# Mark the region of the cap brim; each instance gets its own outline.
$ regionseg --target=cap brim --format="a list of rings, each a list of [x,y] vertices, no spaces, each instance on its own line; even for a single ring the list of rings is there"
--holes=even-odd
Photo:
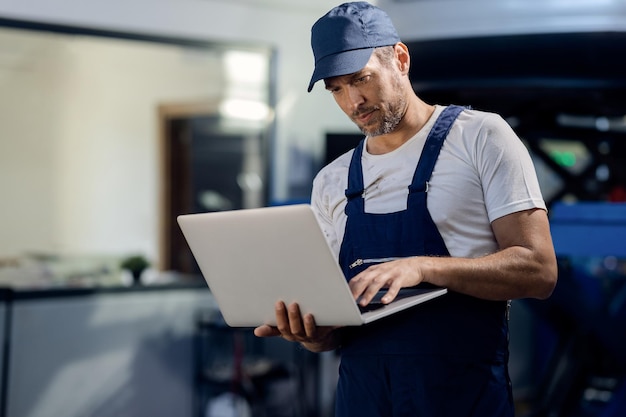
[[[320,80],[328,78],[350,74],[357,72],[364,68],[368,62],[375,48],[365,48],[347,51],[324,57],[317,62],[307,92],[311,92],[315,83]]]

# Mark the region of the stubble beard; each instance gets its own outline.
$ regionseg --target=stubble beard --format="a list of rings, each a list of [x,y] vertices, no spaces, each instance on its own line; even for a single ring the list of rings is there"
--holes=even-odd
[[[372,120],[366,125],[357,125],[363,134],[370,137],[380,136],[393,132],[398,126],[402,120],[406,107],[406,99],[402,92],[401,83],[400,78],[396,76],[392,87],[394,91],[401,92],[395,95],[395,100],[391,101],[386,108],[383,106],[375,106],[365,109],[358,110],[354,115],[355,119],[360,114],[375,111],[380,112],[380,116]]]
[[[358,125],[358,126],[362,133],[370,137],[373,137],[387,134],[393,132],[400,123],[403,117],[406,101],[402,96],[392,105],[390,105],[388,109],[382,112],[381,116],[373,120],[366,125]],[[375,106],[363,112],[374,111],[381,111],[381,107]]]

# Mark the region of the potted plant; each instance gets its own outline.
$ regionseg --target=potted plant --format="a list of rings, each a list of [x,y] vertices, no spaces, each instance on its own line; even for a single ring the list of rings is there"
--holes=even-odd
[[[122,260],[121,264],[121,268],[130,272],[132,276],[134,285],[140,285],[141,283],[140,279],[143,272],[150,265],[147,259],[142,255],[132,255]]]

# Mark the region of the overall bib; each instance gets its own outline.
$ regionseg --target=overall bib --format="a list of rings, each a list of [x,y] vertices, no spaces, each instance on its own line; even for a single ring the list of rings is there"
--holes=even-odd
[[[342,329],[341,356],[336,402],[336,417],[506,417],[513,416],[513,404],[507,368],[508,354],[508,327],[505,302],[486,301],[457,293],[450,292],[441,297],[368,325]],[[428,136],[409,190],[407,210],[386,214],[370,214],[364,212],[364,189],[361,161],[364,141],[355,149],[349,170],[346,213],[347,220],[344,238],[340,249],[339,262],[348,281],[371,264],[393,258],[424,255],[431,256],[449,256],[446,246],[427,209],[426,201],[429,181],[441,148],[450,128],[463,108],[455,105],[444,109]]]

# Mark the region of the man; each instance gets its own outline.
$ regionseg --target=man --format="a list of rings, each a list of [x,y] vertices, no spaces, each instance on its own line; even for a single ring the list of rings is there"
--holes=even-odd
[[[370,325],[351,328],[316,327],[313,315],[301,316],[297,304],[276,303],[277,327],[261,326],[254,330],[257,337],[280,336],[316,352],[338,348],[341,356],[336,408],[336,416],[413,416],[488,417],[513,415],[513,402],[507,369],[508,353],[507,300],[525,297],[548,298],[556,283],[557,270],[545,206],[528,152],[504,120],[497,115],[451,106],[435,106],[425,103],[413,92],[409,77],[410,55],[385,12],[365,2],[343,3],[318,20],[312,28],[312,45],[316,65],[308,90],[321,79],[338,104],[367,137],[359,146],[323,168],[313,182],[312,203],[319,221],[359,303],[365,306],[380,289],[387,289],[383,302],[391,302],[401,288],[428,284],[448,288],[449,294]]]

